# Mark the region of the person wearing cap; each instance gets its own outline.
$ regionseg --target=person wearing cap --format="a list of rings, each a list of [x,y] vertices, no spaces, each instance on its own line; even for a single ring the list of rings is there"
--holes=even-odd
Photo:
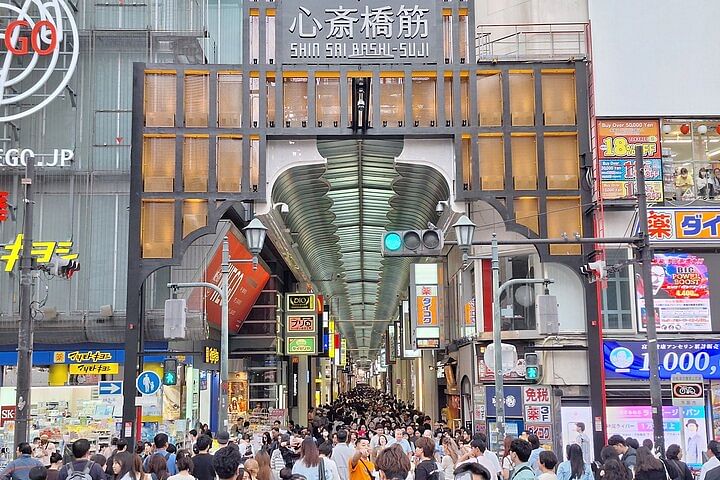
[[[213,449],[212,448],[214,454],[220,449],[226,447],[230,442],[230,436],[228,432],[223,430],[218,432],[215,438]]]
[[[692,418],[686,421],[686,431],[685,440],[686,444],[685,453],[685,460],[691,464],[698,464],[702,463],[702,446],[701,448],[702,437],[698,432],[699,427],[698,422]]]
[[[718,478],[718,472],[720,469],[716,470],[720,465],[720,443],[712,439],[707,446],[707,455],[708,459],[702,466],[698,480],[714,480]],[[711,475],[707,474],[711,471],[713,471]]]

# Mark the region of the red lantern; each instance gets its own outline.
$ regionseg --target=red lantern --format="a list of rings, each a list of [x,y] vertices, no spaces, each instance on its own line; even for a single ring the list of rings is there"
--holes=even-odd
[[[682,126],[681,124],[680,130],[682,134],[686,135],[688,134],[690,130],[690,126],[687,124],[683,124]]]
[[[715,129],[718,134],[720,135],[720,124],[718,124]]]

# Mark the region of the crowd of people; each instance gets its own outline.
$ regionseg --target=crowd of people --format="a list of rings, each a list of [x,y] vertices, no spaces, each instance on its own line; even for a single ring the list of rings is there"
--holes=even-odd
[[[289,421],[286,427],[276,422],[270,430],[260,434],[252,431],[249,423],[239,419],[229,432],[223,430],[213,437],[209,430],[191,431],[183,449],[170,444],[167,434],[157,433],[152,443],[140,443],[132,453],[124,440],[119,439],[101,453],[92,454],[89,441],[80,438],[72,444],[72,461],[63,464],[63,457],[41,441],[42,455],[38,451],[38,445],[23,443],[17,446],[17,456],[0,474],[0,480],[631,480],[693,480],[693,474],[683,460],[679,445],[670,445],[662,459],[655,454],[651,440],[645,440],[641,446],[635,439],[612,435],[597,460],[591,461],[590,440],[584,432],[584,424],[578,424],[576,441],[568,446],[560,459],[553,451],[541,447],[538,436],[523,432],[517,439],[507,435],[497,454],[490,449],[486,435],[459,429],[452,431],[437,422],[434,426],[430,418],[411,405],[362,384],[329,405],[308,411],[306,428]],[[707,453],[709,460],[703,467],[698,480],[720,480],[720,443],[711,440]]]

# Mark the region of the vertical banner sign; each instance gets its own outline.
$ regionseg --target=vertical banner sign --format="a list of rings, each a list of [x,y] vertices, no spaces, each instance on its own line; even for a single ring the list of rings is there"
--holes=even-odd
[[[3,222],[7,220],[9,215],[8,192],[0,191],[0,222]]]
[[[344,338],[341,339],[340,360],[340,366],[344,367],[347,363],[347,340]]]
[[[708,270],[704,258],[692,254],[679,253],[675,254],[656,254],[653,259],[652,266],[652,281],[657,329],[661,332],[682,332],[693,331],[697,332],[712,331]],[[636,279],[639,315],[642,320],[639,327],[641,331],[646,331],[647,317],[645,309],[644,291],[641,279]]]
[[[640,146],[643,150],[644,169],[648,202],[662,202],[664,198],[663,191],[662,166],[662,152],[660,142],[660,120],[601,119],[596,122],[597,147],[601,176],[601,193],[603,198],[607,200],[634,198],[636,193],[635,148]]]
[[[475,326],[476,310],[476,301],[474,297],[465,304],[464,313],[464,325],[467,327],[471,327]]]
[[[419,327],[438,326],[438,299],[437,295],[438,289],[437,285],[426,285],[424,286],[416,286],[416,298],[418,315],[417,318],[417,326]]]
[[[484,385],[476,385],[473,386],[473,419],[475,426],[475,432],[480,433],[486,433],[486,401]]]
[[[537,435],[542,444],[552,444],[552,428],[553,420],[551,396],[551,390],[549,386],[538,386],[523,387],[524,420],[526,424],[525,428],[528,432]]]

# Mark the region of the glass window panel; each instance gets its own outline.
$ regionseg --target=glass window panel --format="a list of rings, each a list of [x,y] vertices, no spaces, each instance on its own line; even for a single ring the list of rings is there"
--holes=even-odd
[[[453,82],[452,77],[445,77],[444,80],[444,90],[445,112],[446,126],[452,126],[453,116]]]
[[[380,78],[380,108],[381,120],[384,124],[386,121],[389,126],[400,126],[404,125],[404,105],[403,82],[403,78]]]
[[[284,110],[284,119],[286,127],[302,127],[307,126],[308,114],[308,83],[307,78],[292,78],[283,78]]]
[[[501,76],[498,72],[497,74],[478,74],[477,81],[478,124],[481,126],[502,126],[502,93]]]
[[[185,137],[184,141],[183,162],[183,189],[187,192],[207,192],[208,186],[209,158],[209,139],[206,137],[202,138],[192,137]]]
[[[547,189],[554,189],[577,190],[579,187],[579,160],[577,140],[576,135],[551,136],[546,135],[544,139],[545,159],[545,165],[547,180]]]
[[[269,64],[273,64],[275,60],[275,16],[266,16],[266,60]]]
[[[160,137],[145,137],[144,141],[143,156],[143,189],[147,192],[172,192],[174,189],[175,165],[175,137],[168,138]]]
[[[171,258],[173,253],[174,225],[174,202],[171,200],[143,200],[141,210],[141,231],[142,253],[143,258]]]
[[[340,118],[340,78],[316,78],[316,120],[319,126],[325,128],[330,128],[339,126]]]
[[[582,217],[579,197],[568,197],[566,198],[548,198],[547,203],[547,210],[548,234],[549,238],[559,238],[564,234],[571,238],[577,233],[582,234],[582,225],[581,221]],[[550,255],[581,255],[581,245],[565,244],[555,244],[550,246]]]
[[[630,313],[623,313],[621,317],[622,319],[620,328],[625,329],[632,329],[632,317]]]
[[[519,197],[514,200],[515,214],[516,222],[527,227],[535,233],[539,233],[539,220],[538,199],[534,197]]]
[[[460,62],[465,63],[469,57],[468,29],[468,17],[465,15],[460,15],[458,24],[459,34],[459,46]]]
[[[461,115],[462,125],[465,126],[469,125],[470,102],[469,89],[469,77],[461,77],[460,81],[461,109]]]
[[[536,140],[535,136],[512,136],[511,141],[512,167],[514,188],[518,190],[537,190],[537,178],[538,174]]]
[[[542,97],[544,121],[546,125],[574,125],[576,122],[576,106],[575,77],[573,73],[542,73]]]
[[[200,228],[207,226],[207,216],[208,206],[206,200],[194,199],[183,201],[183,237]]]
[[[249,81],[250,111],[251,120],[253,129],[258,127],[260,105],[259,78],[250,78]]]
[[[412,92],[413,101],[412,105],[413,115],[413,120],[417,126],[426,127],[435,126],[436,116],[436,79],[429,77],[418,78],[412,78],[413,87]]]
[[[218,138],[217,143],[217,188],[218,192],[241,192],[242,167],[242,138]]]
[[[147,74],[145,78],[144,100],[145,104],[145,125],[149,127],[171,127],[175,126],[176,101],[176,78],[175,74]]]
[[[463,138],[461,144],[461,150],[463,170],[463,190],[467,191],[472,190],[473,176],[472,151],[471,150],[471,139],[467,138]]]
[[[504,144],[502,136],[482,136],[478,138],[480,173],[481,175],[481,185],[483,190],[504,190],[505,186],[505,173]]]
[[[275,77],[268,76],[266,79],[266,94],[267,116],[267,121],[266,125],[269,127],[274,127],[276,120],[276,97],[275,90],[276,84]]]
[[[240,128],[242,117],[242,75],[236,74],[218,74],[218,102],[217,106],[218,112],[218,126],[226,128]]]
[[[453,57],[452,53],[453,49],[452,38],[452,28],[453,24],[452,20],[452,16],[444,15],[443,18],[443,47],[445,62],[447,64],[452,62]]]
[[[209,101],[209,75],[205,74],[200,75],[186,75],[184,82],[185,86],[184,98],[185,120],[186,127],[208,127]]]
[[[250,37],[249,41],[250,45],[250,56],[253,64],[257,64],[259,57],[259,17],[256,15],[250,15],[249,20]]]
[[[250,179],[251,189],[254,193],[258,191],[259,179],[259,139],[254,138],[250,140],[250,170],[249,175]]]
[[[509,73],[510,97],[510,110],[513,126],[534,126],[534,112],[535,108],[534,101],[534,75],[531,73]]]

